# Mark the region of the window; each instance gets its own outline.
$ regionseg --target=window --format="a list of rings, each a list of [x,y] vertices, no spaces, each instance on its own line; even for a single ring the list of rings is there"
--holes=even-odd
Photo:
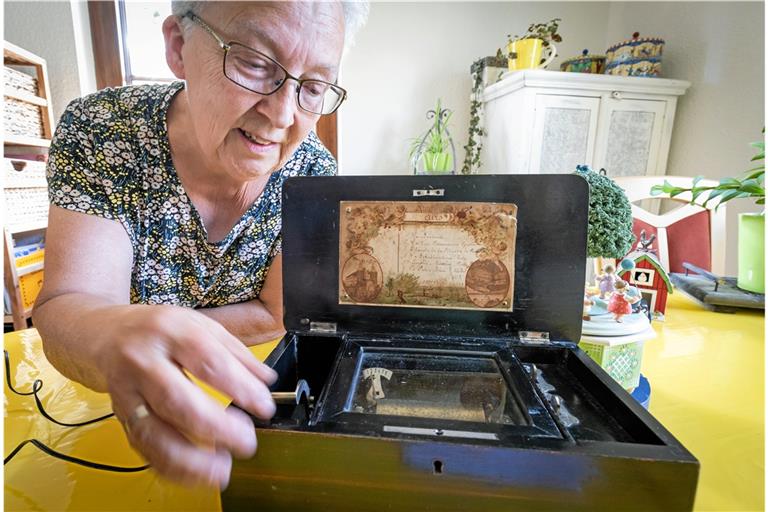
[[[171,14],[171,7],[170,2],[139,2],[118,0],[118,13],[120,20],[123,56],[124,78],[126,84],[134,84],[172,81],[176,79],[168,67],[165,57],[165,45],[162,32],[162,24],[166,17]]]

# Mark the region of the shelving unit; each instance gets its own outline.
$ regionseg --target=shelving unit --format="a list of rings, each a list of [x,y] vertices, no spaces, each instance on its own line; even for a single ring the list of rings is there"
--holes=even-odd
[[[33,305],[42,285],[44,264],[44,249],[35,243],[25,254],[17,254],[19,242],[44,237],[44,231],[47,227],[48,197],[44,162],[13,157],[11,153],[31,156],[45,154],[50,146],[54,126],[46,61],[37,55],[5,41],[4,46],[4,92],[5,116],[3,173],[3,188],[5,208],[4,238],[4,282],[11,313],[4,316],[4,323],[12,323],[14,330],[27,328]]]

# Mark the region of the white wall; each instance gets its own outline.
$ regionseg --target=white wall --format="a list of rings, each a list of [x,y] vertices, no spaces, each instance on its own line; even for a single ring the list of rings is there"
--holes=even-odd
[[[69,101],[95,89],[95,77],[87,83],[81,84],[81,73],[84,80],[93,77],[92,65],[90,74],[78,65],[78,46],[83,39],[82,31],[86,29],[85,38],[90,42],[90,30],[86,7],[79,6],[77,24],[79,31],[77,39],[74,27],[73,8],[68,1],[39,1],[31,2],[9,1],[4,3],[4,38],[8,41],[46,59],[55,120],[57,121]],[[81,52],[81,62],[88,57]],[[94,84],[89,91],[89,83]],[[85,84],[85,89],[80,87]]]
[[[97,91],[97,85],[95,73],[95,62],[94,58],[90,26],[90,19],[88,9],[88,2],[80,0],[70,0],[72,15],[74,39],[77,61],[78,77],[80,84],[80,94],[84,95]]]
[[[764,4],[760,2],[397,2],[372,1],[368,24],[357,37],[357,42],[344,63],[342,82],[351,95],[339,114],[340,166],[342,174],[409,173],[408,154],[410,139],[421,136],[428,127],[425,114],[441,96],[444,106],[454,111],[450,126],[457,149],[457,168],[463,160],[469,114],[470,64],[477,58],[491,54],[506,42],[506,34],[522,33],[531,22],[544,22],[554,17],[562,18],[560,31],[564,40],[550,69],[559,69],[559,63],[587,48],[593,53],[601,53],[610,45],[627,38],[636,30],[645,35],[658,35],[666,38],[662,75],[692,81],[692,86],[679,102],[667,174],[704,175],[715,178],[736,175],[749,167],[752,150],[747,143],[758,139],[764,122]],[[5,38],[47,59],[56,119],[70,99],[91,92],[95,87],[87,9],[82,1],[5,2]],[[758,209],[746,200],[729,202],[727,267],[732,274],[736,268],[736,213]]]
[[[748,142],[760,140],[764,124],[765,95],[764,2],[615,2],[611,4],[607,33],[608,41],[618,41],[636,31],[648,36],[661,35],[666,41],[661,71],[665,77],[685,79],[693,83],[684,96],[679,99],[668,164],[667,175],[704,176],[714,178],[737,176],[753,166],[750,160],[755,153]],[[737,247],[738,213],[762,209],[750,201],[743,199],[727,202],[726,269],[729,275],[737,275]]]
[[[342,174],[409,174],[408,152],[410,138],[421,136],[429,125],[424,116],[439,95],[445,106],[454,110],[450,128],[457,147],[458,168],[463,160],[469,114],[470,63],[478,57],[493,54],[506,40],[506,33],[522,33],[530,22],[544,22],[554,17],[562,17],[560,55],[548,69],[558,70],[560,62],[588,48],[591,53],[604,53],[606,47],[631,37],[632,32],[661,36],[667,41],[662,68],[665,77],[689,80],[693,86],[679,100],[667,174],[704,175],[714,178],[737,175],[749,168],[753,151],[747,143],[760,139],[764,118],[764,3],[758,2],[372,2],[369,20],[344,64],[342,83],[350,91],[350,98],[340,111],[340,167]],[[737,213],[759,209],[747,200],[728,202],[727,271],[736,274],[736,253]]]
[[[558,16],[563,19],[560,32],[565,40],[558,52],[566,58],[579,54],[584,47],[595,53],[603,52],[605,45],[604,28],[608,20],[608,3],[588,2],[375,2],[371,6],[368,23],[357,37],[356,43],[343,65],[342,85],[349,90],[350,98],[340,111],[340,167],[343,174],[408,173],[409,139],[422,136],[429,126],[425,116],[427,110],[433,108],[438,97],[442,98],[444,107],[455,111],[449,125],[457,150],[457,169],[463,160],[469,119],[470,64],[478,58],[495,54],[496,49],[506,44],[507,34],[523,33],[531,22],[544,22]],[[549,69],[558,69],[563,57],[558,57]]]

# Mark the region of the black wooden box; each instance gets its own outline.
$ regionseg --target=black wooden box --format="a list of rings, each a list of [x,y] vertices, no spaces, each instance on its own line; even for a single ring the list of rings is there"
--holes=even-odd
[[[586,254],[588,187],[583,179],[575,175],[297,178],[285,182],[283,209],[283,268],[286,335],[266,361],[281,375],[272,390],[290,394],[303,379],[310,393],[281,405],[269,425],[255,420],[260,448],[251,460],[234,462],[230,485],[221,495],[224,510],[670,510],[692,510],[699,470],[698,461],[640,405],[579,349]]]

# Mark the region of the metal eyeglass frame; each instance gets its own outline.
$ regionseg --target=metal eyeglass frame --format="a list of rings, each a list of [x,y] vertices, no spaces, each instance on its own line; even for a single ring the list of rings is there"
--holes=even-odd
[[[189,11],[182,16],[182,18],[188,18],[197,24],[212,36],[217,42],[220,48],[224,50],[224,57],[222,61],[222,70],[225,77],[232,82],[241,87],[251,92],[265,96],[272,95],[281,89],[289,78],[297,82],[296,93],[296,97],[297,105],[303,110],[309,113],[317,115],[329,115],[334,113],[348,97],[347,91],[343,88],[335,84],[321,80],[315,79],[302,79],[295,77],[288,72],[286,68],[273,58],[244,44],[235,41],[225,42],[223,38],[216,33],[213,29],[193,12]],[[226,60],[230,50],[233,45],[237,45],[255,53],[261,57],[273,63],[281,69],[284,73],[285,77],[272,92],[265,93],[251,89],[234,80],[227,75],[226,68]],[[330,112],[324,113],[313,112],[301,105],[300,96],[301,88],[305,82],[312,82],[325,84],[334,89],[341,92],[337,105]]]

